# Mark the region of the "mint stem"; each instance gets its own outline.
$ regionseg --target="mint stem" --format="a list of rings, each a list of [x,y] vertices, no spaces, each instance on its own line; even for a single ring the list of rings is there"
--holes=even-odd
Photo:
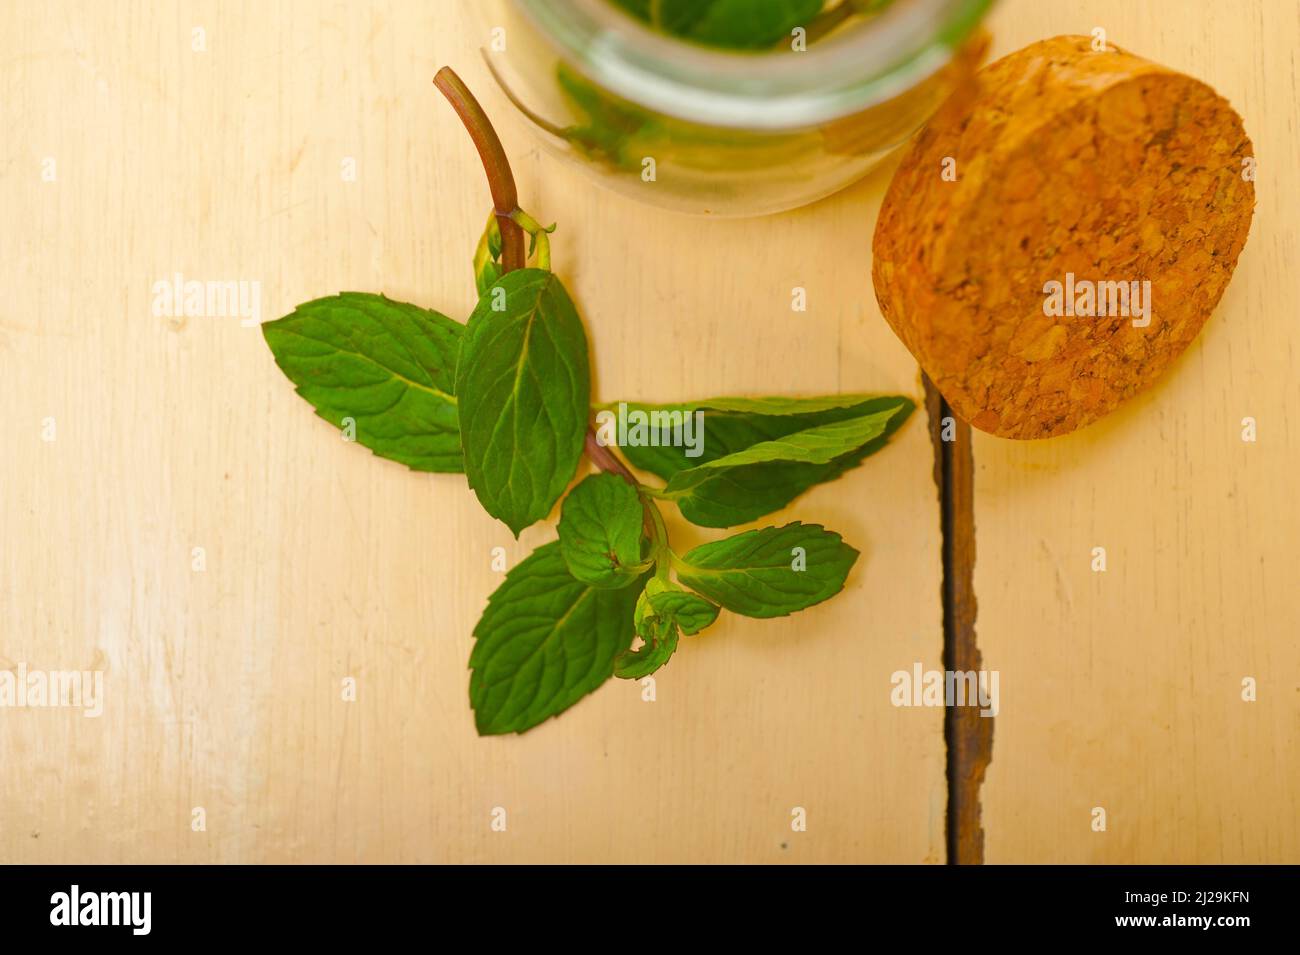
[[[618,475],[635,487],[639,487],[639,483],[627,467],[606,447],[600,443],[593,428],[589,425],[586,434],[585,446],[588,457],[600,470]]]
[[[469,89],[451,68],[444,66],[435,75],[434,84],[453,107],[469,134],[480,156],[487,177],[502,238],[502,275],[525,266],[524,231],[513,216],[522,213],[518,206],[517,188],[505,150],[489,118]],[[639,483],[631,472],[611,451],[600,444],[593,428],[588,424],[585,446],[588,457],[600,470],[616,474],[635,487],[639,487]],[[540,238],[547,231],[538,226]]]
[[[464,125],[479,154],[487,177],[502,238],[502,274],[523,267],[525,263],[525,248],[522,228],[511,217],[518,206],[516,184],[503,146],[494,128],[481,106],[465,84],[451,68],[443,66],[435,76],[433,83],[449,102]]]

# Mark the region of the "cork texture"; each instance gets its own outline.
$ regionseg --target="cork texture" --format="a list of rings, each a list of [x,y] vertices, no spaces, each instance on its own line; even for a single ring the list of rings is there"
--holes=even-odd
[[[911,145],[887,191],[873,241],[873,280],[882,313],[958,415],[978,429],[1002,437],[1025,439],[1053,437],[1089,424],[1153,383],[1196,336],[1222,296],[1249,233],[1255,189],[1246,160],[1254,155],[1239,115],[1208,85],[1115,48],[1095,52],[1088,37],[1066,36],[1036,42],[982,69],[971,86],[951,98]]]

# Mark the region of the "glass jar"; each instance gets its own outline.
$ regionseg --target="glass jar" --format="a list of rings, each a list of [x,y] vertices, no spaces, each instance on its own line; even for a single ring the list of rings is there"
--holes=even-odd
[[[701,45],[654,31],[607,0],[479,0],[489,42],[483,51],[497,82],[547,144],[575,160],[599,182],[639,200],[690,213],[726,216],[766,215],[815,201],[856,181],[910,135],[977,66],[987,39],[978,24],[993,0],[840,0],[846,18],[823,37],[808,37],[802,27],[792,31],[790,40],[767,52],[736,52]]]

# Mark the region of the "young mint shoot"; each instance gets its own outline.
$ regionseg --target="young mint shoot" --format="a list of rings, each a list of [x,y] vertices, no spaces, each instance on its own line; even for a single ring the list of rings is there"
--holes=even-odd
[[[539,548],[505,575],[474,630],[469,696],[480,735],[522,733],[565,710],[613,676],[641,681],[669,662],[683,637],[697,635],[724,610],[755,618],[782,616],[811,607],[841,591],[859,553],[830,529],[800,522],[752,529],[679,553],[672,549],[660,506],[671,501],[692,524],[716,528],[735,527],[778,511],[815,484],[836,479],[883,446],[915,408],[906,396],[843,395],[812,398],[718,398],[667,406],[628,403],[592,408],[588,341],[574,302],[550,265],[550,232],[521,209],[504,148],[479,104],[453,71],[444,67],[433,81],[461,118],[485,168],[494,206],[472,257],[478,304],[464,326],[439,313],[369,293],[347,292],[309,302],[261,328],[277,364],[319,415],[376,454],[421,471],[462,472],[485,510],[516,533],[559,510],[558,539]],[[693,448],[610,440],[592,425],[594,413],[613,407],[649,416],[697,416],[703,430]],[[634,465],[663,482],[646,484],[615,454],[615,443]],[[584,455],[598,472],[573,483]]]

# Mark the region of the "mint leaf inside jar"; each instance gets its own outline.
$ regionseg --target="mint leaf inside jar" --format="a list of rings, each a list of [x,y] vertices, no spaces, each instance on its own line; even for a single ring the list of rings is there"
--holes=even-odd
[[[824,198],[856,181],[911,135],[974,70],[986,39],[978,25],[991,0],[650,0],[591,0],[559,4],[546,0],[484,0],[480,18],[490,40],[484,50],[488,66],[508,98],[530,122],[544,144],[572,160],[596,182],[641,202],[687,213],[715,216],[759,216],[784,211]]]
[[[816,40],[853,19],[874,15],[889,5],[893,0],[607,0],[657,31],[708,46],[739,50],[767,50],[783,41]]]

